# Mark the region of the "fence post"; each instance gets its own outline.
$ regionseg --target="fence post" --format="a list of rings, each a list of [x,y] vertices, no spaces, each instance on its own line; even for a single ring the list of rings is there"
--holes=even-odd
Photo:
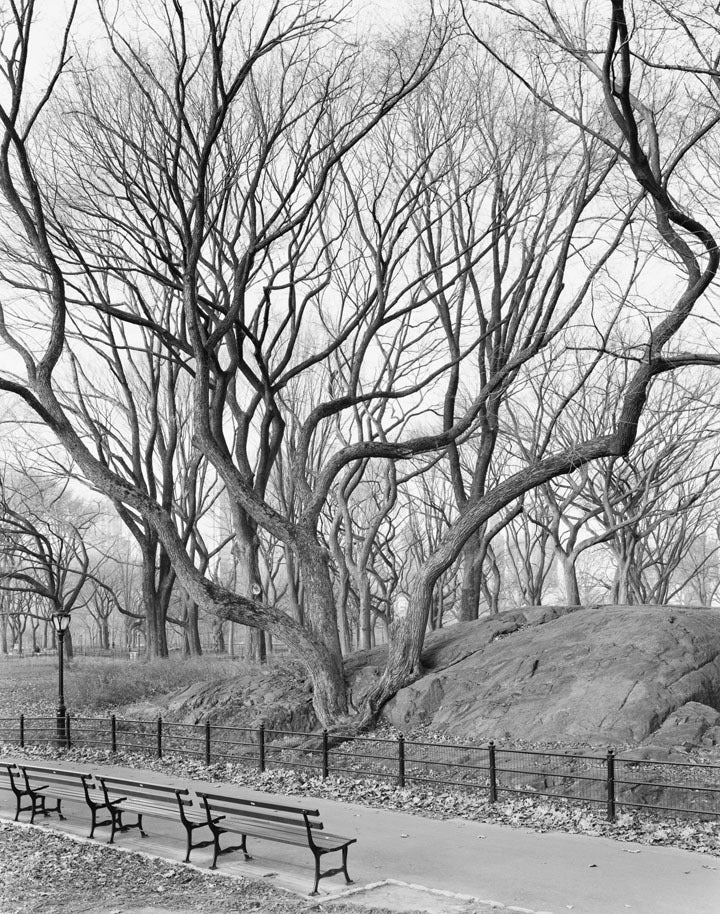
[[[19,735],[20,747],[24,749],[25,743],[25,721],[24,714],[20,714],[19,723]]]
[[[265,771],[265,728],[264,724],[261,724],[258,730],[259,768],[261,773]]]
[[[497,779],[496,758],[494,741],[490,741],[488,748],[489,772],[489,802],[494,804],[497,800]]]
[[[206,767],[209,767],[211,763],[211,726],[209,721],[205,721],[205,763]]]
[[[405,739],[402,733],[398,735],[398,770],[397,785],[403,789],[405,786]]]
[[[157,757],[162,759],[163,755],[162,750],[162,717],[158,715],[157,722]]]
[[[70,749],[72,747],[71,742],[71,719],[70,714],[66,712],[64,720],[65,724],[65,744],[67,749]]]
[[[609,748],[607,754],[607,758],[606,762],[607,768],[606,780],[607,786],[607,817],[609,821],[614,821],[616,816],[615,778],[615,753],[613,749]]]
[[[328,777],[328,758],[329,754],[328,737],[328,732],[325,728],[322,733],[322,778],[325,779]]]
[[[111,752],[116,753],[117,751],[117,726],[116,715],[112,714],[110,718]]]

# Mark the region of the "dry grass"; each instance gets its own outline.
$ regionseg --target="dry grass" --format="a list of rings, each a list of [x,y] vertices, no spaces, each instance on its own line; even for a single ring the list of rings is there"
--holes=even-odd
[[[171,693],[197,682],[217,682],[238,675],[240,670],[236,662],[226,658],[206,657],[185,659],[177,657],[146,662],[111,658],[93,658],[77,657],[65,667],[65,694],[67,706],[75,713],[91,714],[111,710]],[[34,657],[26,659],[0,660],[0,718],[8,713],[16,714],[19,707],[26,715],[50,713],[57,705],[58,674],[56,657]]]

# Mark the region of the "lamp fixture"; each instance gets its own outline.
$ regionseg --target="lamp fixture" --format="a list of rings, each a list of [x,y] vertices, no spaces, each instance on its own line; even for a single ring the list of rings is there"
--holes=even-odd
[[[53,627],[57,634],[63,634],[68,630],[70,623],[70,615],[66,613],[55,613],[51,615],[51,620]]]

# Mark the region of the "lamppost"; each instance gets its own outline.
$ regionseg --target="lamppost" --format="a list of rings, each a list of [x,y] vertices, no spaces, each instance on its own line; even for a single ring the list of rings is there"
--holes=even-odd
[[[58,744],[65,744],[67,740],[67,715],[64,698],[64,638],[70,624],[70,616],[66,613],[54,613],[51,617],[51,621],[57,636],[59,665],[58,667],[59,683],[57,718],[57,734]]]

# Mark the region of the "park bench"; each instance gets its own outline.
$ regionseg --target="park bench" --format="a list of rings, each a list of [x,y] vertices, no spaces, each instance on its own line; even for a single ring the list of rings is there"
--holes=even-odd
[[[14,762],[0,762],[0,771],[4,771],[7,778],[9,787],[15,796],[16,808],[14,820],[18,821],[21,811],[31,811],[31,823],[35,816],[38,812],[44,812],[46,799],[41,789],[34,789],[28,786],[20,770]],[[27,796],[30,805],[22,805],[22,801]]]
[[[358,840],[324,832],[317,810],[252,799],[198,791],[206,812],[206,823],[214,836],[212,840],[188,845],[187,863],[192,848],[213,845],[214,849],[212,869],[216,869],[218,856],[240,849],[247,860],[252,859],[247,850],[246,840],[248,836],[260,839],[295,845],[307,845],[313,854],[315,863],[315,880],[312,895],[318,894],[319,880],[342,872],[348,884],[352,883],[347,871],[348,846]],[[340,852],[342,856],[342,865],[321,872],[320,863],[322,856],[333,852]],[[242,839],[241,844],[230,847],[220,848],[220,837],[229,832],[240,834]]]
[[[39,807],[34,804],[31,819],[32,823],[37,812],[47,816],[55,811],[61,820],[65,819],[62,810],[62,801],[84,801],[91,811],[91,829],[88,837],[93,838],[96,827],[111,824],[113,816],[113,808],[103,796],[97,785],[92,779],[92,775],[88,773],[39,765],[17,763],[22,774],[27,795],[40,797],[43,801]],[[101,810],[107,810],[111,817],[98,822],[97,813]],[[48,796],[56,800],[55,806],[47,807]]]
[[[179,817],[186,830],[189,855],[192,832],[197,828],[207,826],[207,818],[203,811],[194,804],[188,789],[155,782],[140,781],[114,776],[99,775],[97,778],[103,791],[106,802],[111,805],[112,814],[111,829],[110,843],[114,843],[115,834],[137,827],[143,837],[148,837],[143,827],[143,816],[155,816],[177,820]],[[126,812],[137,816],[137,821],[129,824],[123,821],[123,816]]]

